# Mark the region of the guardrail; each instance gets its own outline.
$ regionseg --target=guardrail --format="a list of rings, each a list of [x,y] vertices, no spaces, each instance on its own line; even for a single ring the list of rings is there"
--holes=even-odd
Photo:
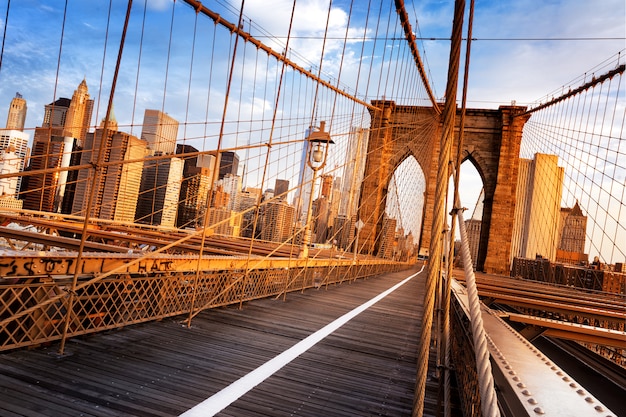
[[[275,258],[270,260],[241,259],[223,257],[198,260],[197,256],[162,257],[133,264],[132,257],[119,255],[85,256],[80,266],[74,264],[76,259],[68,256],[33,254],[23,258],[0,258],[0,269],[3,277],[11,276],[7,271],[27,268],[30,274],[0,280],[0,351],[33,345],[177,315],[185,315],[189,320],[201,310],[267,297],[283,295],[290,292],[369,277],[408,268],[407,264],[384,262],[377,260],[299,260]],[[124,264],[129,266],[122,271],[100,279],[101,271],[123,268]],[[73,289],[73,273],[80,268],[78,284]],[[72,295],[73,303],[67,303]]]
[[[531,280],[592,290],[618,294],[622,295],[626,293],[626,274],[614,271],[562,264],[555,264],[544,258],[538,259],[516,258],[513,261],[511,276]]]

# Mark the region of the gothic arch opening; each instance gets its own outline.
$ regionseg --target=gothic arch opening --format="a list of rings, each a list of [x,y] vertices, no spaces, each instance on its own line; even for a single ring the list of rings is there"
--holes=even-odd
[[[460,169],[459,186],[459,195],[461,203],[461,207],[467,208],[463,215],[467,233],[469,238],[470,252],[472,259],[474,269],[476,269],[480,247],[480,241],[483,211],[484,189],[484,183],[475,161],[468,157],[461,165]],[[449,186],[447,199],[448,209],[447,225],[452,225],[452,219],[449,213],[454,206],[454,181],[452,176],[449,181]],[[459,262],[460,254],[460,233],[458,225],[457,226],[455,235],[456,249],[455,263],[460,266],[463,264]]]
[[[391,172],[396,168],[397,160],[394,156],[406,155],[407,147],[423,168],[426,180],[422,232],[419,241],[420,253],[428,254],[431,242],[430,231],[432,227],[437,180],[440,131],[440,126],[432,123],[440,120],[431,107],[400,106],[391,101],[374,100],[375,109],[371,109],[372,121],[363,186],[359,200],[359,216],[364,222],[361,232],[362,253],[379,254],[383,232],[383,220]],[[466,135],[462,152],[465,158],[471,158],[481,175],[485,193],[480,249],[476,269],[490,273],[508,274],[510,270],[511,239],[513,226],[515,193],[519,167],[519,151],[523,126],[529,117],[520,117],[527,108],[516,106],[500,106],[497,110],[479,109],[466,109]],[[412,134],[408,126],[433,126],[429,133]]]
[[[424,195],[426,188],[426,181],[424,172],[414,156],[408,155],[396,168],[390,178],[386,202],[385,214],[388,219],[395,222],[395,229],[400,239],[398,246],[402,243],[405,248],[398,248],[398,252],[406,251],[402,256],[416,256],[415,247],[418,243],[421,235],[423,219],[424,201]]]

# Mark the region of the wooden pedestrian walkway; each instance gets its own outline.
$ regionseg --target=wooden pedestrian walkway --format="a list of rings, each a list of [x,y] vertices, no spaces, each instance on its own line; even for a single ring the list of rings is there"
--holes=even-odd
[[[400,272],[320,289],[288,294],[285,300],[267,299],[248,302],[240,309],[235,306],[204,311],[194,319],[190,329],[184,325],[184,317],[137,325],[105,333],[71,339],[67,345],[67,355],[58,357],[58,345],[0,353],[0,416],[176,416],[187,411],[333,321],[418,271]],[[416,356],[421,320],[425,272],[423,272],[342,326],[216,414],[220,416],[410,416],[412,407],[417,360]],[[436,381],[429,383],[424,415],[435,415]]]

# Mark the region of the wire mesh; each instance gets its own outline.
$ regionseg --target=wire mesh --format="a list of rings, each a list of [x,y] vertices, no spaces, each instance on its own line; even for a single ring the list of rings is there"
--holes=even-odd
[[[578,263],[586,261],[590,264],[623,264],[626,259],[626,214],[625,199],[626,157],[623,144],[625,120],[624,100],[625,90],[623,79],[624,56],[623,51],[560,89],[545,97],[532,108],[533,113],[525,128],[521,149],[522,167],[526,164],[530,167],[519,171],[528,176],[526,184],[531,184],[535,195],[532,205],[521,208],[537,216],[530,224],[540,230],[534,234],[540,241],[534,242],[522,241],[519,256],[530,258],[540,255],[552,261],[563,260]],[[578,220],[568,236],[559,230],[568,215],[577,213]],[[585,252],[589,259],[567,259],[567,252]],[[519,193],[527,190],[523,187],[518,187],[518,201],[527,201]]]

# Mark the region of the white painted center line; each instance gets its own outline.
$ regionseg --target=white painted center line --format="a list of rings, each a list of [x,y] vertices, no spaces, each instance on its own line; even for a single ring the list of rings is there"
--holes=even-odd
[[[187,411],[180,415],[186,417],[205,417],[212,416],[224,409],[249,391],[306,351],[342,326],[350,320],[382,299],[422,272],[424,267],[420,271],[412,275],[363,304],[350,311],[304,339],[259,367]]]

